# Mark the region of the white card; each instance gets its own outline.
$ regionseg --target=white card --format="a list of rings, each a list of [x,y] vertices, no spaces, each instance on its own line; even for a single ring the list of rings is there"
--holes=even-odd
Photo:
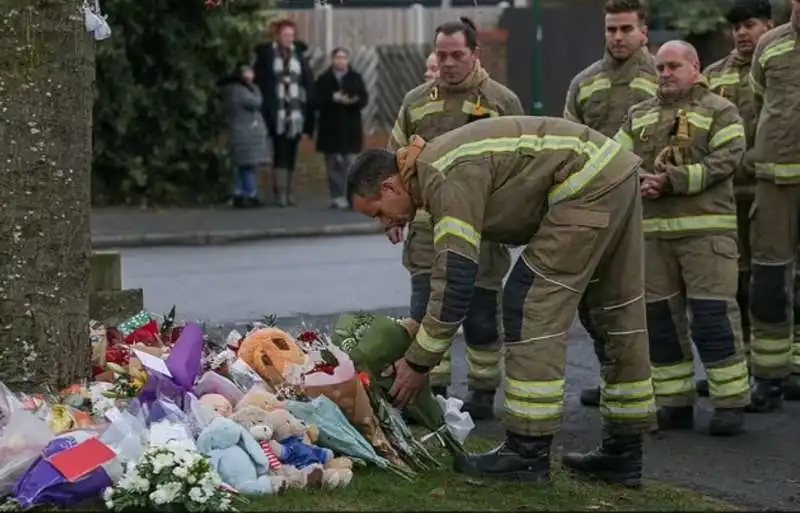
[[[154,371],[169,377],[173,377],[167,366],[165,361],[162,359],[140,350],[134,349],[132,351],[146,369]]]

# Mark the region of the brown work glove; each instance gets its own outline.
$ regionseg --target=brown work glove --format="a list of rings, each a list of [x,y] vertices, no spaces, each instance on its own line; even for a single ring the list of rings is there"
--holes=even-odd
[[[418,322],[411,318],[404,318],[397,322],[407,331],[407,332],[412,340],[415,338],[420,326],[419,322]]]
[[[675,166],[679,166],[683,165],[684,161],[682,153],[679,148],[672,146],[666,146],[656,157],[654,163],[654,167],[657,172],[662,172],[666,170],[666,167],[670,165]]]

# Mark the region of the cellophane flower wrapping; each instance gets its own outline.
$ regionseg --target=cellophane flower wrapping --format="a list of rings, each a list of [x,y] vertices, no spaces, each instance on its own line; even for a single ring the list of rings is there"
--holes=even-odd
[[[124,475],[115,486],[107,488],[102,494],[106,507],[112,511],[121,511],[134,508],[138,509],[161,510],[177,509],[194,512],[211,511],[231,511],[236,509],[236,505],[245,501],[239,495],[224,487],[219,476],[211,467],[208,458],[196,452],[189,451],[182,444],[169,442],[165,445],[148,448],[138,462],[127,465]]]

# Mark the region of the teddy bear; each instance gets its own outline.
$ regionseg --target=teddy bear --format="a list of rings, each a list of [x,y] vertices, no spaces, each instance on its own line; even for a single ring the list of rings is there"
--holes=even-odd
[[[206,394],[199,398],[199,402],[200,404],[209,408],[222,417],[229,417],[233,412],[233,408],[230,402],[223,396],[219,394]]]
[[[264,327],[251,332],[241,341],[238,352],[238,357],[251,368],[267,383],[273,387],[278,387],[283,383],[292,366],[301,365],[305,362],[305,355],[292,337],[282,330],[272,327]]]
[[[282,463],[294,466],[301,471],[308,467],[322,468],[322,485],[328,488],[343,487],[348,485],[351,481],[353,476],[352,467],[352,460],[346,457],[334,457],[333,451],[310,444],[304,440],[307,430],[305,425],[285,410],[273,410],[266,413],[264,418],[273,431],[273,438],[270,442],[270,446]]]
[[[239,400],[235,406],[234,411],[238,411],[251,406],[259,408],[266,411],[277,409],[283,409],[283,403],[272,393],[258,386],[254,386]]]
[[[323,469],[310,466],[301,471],[292,465],[281,463],[270,444],[273,437],[273,430],[269,423],[268,413],[263,409],[253,406],[248,406],[236,411],[230,418],[245,428],[262,447],[270,464],[270,474],[282,477],[288,488],[304,488],[308,486],[322,486],[323,476]]]

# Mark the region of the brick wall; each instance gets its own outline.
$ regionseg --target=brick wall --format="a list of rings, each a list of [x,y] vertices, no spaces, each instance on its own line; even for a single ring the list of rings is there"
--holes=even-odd
[[[314,140],[306,140],[301,143],[296,174],[296,187],[298,196],[302,197],[323,198],[327,196],[327,182],[323,156],[316,152]],[[481,62],[492,77],[502,83],[506,83],[507,71],[507,33],[503,30],[482,31],[479,36],[482,49]],[[388,134],[382,133],[376,133],[366,137],[364,144],[365,148],[385,148],[388,141]],[[272,186],[268,170],[265,170],[262,177],[262,193],[269,197],[269,192]]]

